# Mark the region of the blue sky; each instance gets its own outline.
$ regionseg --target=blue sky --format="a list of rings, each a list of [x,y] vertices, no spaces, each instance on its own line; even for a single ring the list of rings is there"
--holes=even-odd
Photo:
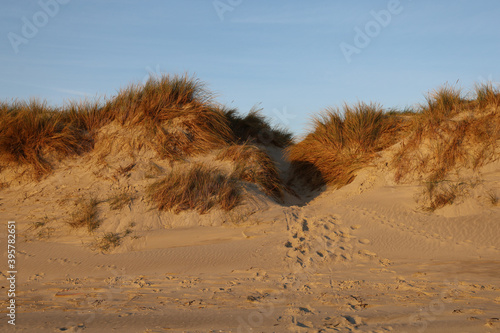
[[[490,80],[496,83],[500,81],[500,3],[496,0],[461,1],[391,0],[376,1],[214,0],[154,1],[108,0],[52,0],[28,1],[2,0],[0,17],[0,100],[40,98],[54,105],[87,97],[112,96],[121,88],[131,83],[141,82],[151,73],[191,74],[207,83],[207,88],[216,94],[217,101],[245,112],[256,104],[278,124],[287,127],[297,134],[304,133],[311,116],[327,107],[362,101],[378,102],[387,107],[403,107],[424,101],[425,93],[447,82],[469,89],[478,81]]]

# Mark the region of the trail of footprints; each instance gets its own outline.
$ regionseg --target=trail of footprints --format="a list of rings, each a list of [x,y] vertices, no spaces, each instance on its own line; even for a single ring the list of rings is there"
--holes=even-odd
[[[369,240],[363,239],[358,239],[350,233],[360,226],[353,226],[350,227],[344,226],[339,216],[335,215],[307,217],[302,210],[297,207],[293,207],[286,215],[287,227],[289,234],[289,239],[284,246],[288,248],[287,257],[294,265],[298,265],[301,269],[310,268],[315,268],[319,269],[326,265],[323,263],[339,264],[352,262],[354,260],[368,261],[377,259],[377,255],[366,249],[362,249],[363,245],[369,244]]]
[[[331,272],[340,269],[345,265],[364,263],[379,263],[385,265],[386,261],[381,261],[375,253],[371,252],[365,248],[369,241],[364,239],[359,239],[352,234],[359,226],[346,226],[338,215],[319,216],[313,212],[308,212],[307,208],[291,207],[286,216],[288,239],[285,245],[287,249],[286,256],[290,266],[290,270],[282,279],[284,289],[283,298],[288,298],[288,308],[277,321],[281,323],[287,323],[290,332],[307,332],[314,327],[321,328],[318,332],[337,331],[352,332],[364,323],[361,317],[348,314],[340,315],[345,312],[350,313],[358,309],[352,303],[350,290],[346,291],[346,295],[338,293],[346,287],[329,278]],[[329,311],[325,312],[314,307],[328,306]],[[316,286],[321,290],[333,290],[330,292],[316,293]],[[342,281],[347,284],[352,281]],[[346,289],[354,288],[351,286]]]
[[[338,215],[318,216],[306,207],[290,207],[286,213],[288,239],[284,245],[287,249],[286,258],[291,268],[286,274],[269,272],[253,269],[242,272],[233,272],[222,279],[214,279],[180,275],[176,276],[166,273],[162,276],[149,277],[124,274],[114,266],[102,265],[98,267],[114,274],[105,279],[71,278],[51,283],[46,282],[44,289],[22,293],[21,310],[44,311],[63,308],[67,311],[102,311],[115,312],[124,317],[134,311],[161,313],[167,316],[170,310],[178,308],[189,310],[209,308],[216,309],[229,305],[234,306],[234,300],[238,301],[238,308],[261,309],[267,304],[286,305],[284,312],[275,311],[272,315],[281,330],[283,324],[290,331],[310,331],[311,327],[321,326],[320,332],[333,331],[353,331],[363,324],[363,319],[355,315],[355,311],[363,309],[374,300],[357,298],[362,286],[368,288],[364,281],[332,281],[324,276],[325,270],[333,271],[352,263],[378,263],[386,267],[387,262],[365,248],[370,240],[359,239],[352,234],[359,226],[346,225]],[[418,231],[372,210],[349,206],[354,213],[366,216],[391,227],[420,234]],[[335,292],[315,294],[314,286],[329,285]],[[48,262],[55,262],[64,265],[80,264],[63,258],[50,258]],[[408,295],[400,296],[401,286],[390,286],[398,289],[398,297],[416,297],[413,289],[407,288]],[[30,278],[30,283],[38,282],[45,277],[42,272]],[[325,305],[334,310],[322,312],[320,308]],[[375,290],[378,285],[374,284],[369,287]],[[403,288],[410,284],[402,281]],[[431,286],[423,285],[427,291]]]

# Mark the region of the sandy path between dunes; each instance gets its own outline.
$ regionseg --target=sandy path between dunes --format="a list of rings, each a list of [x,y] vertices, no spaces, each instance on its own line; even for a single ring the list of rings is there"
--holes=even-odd
[[[272,207],[256,214],[242,227],[206,227],[153,231],[137,241],[133,251],[123,248],[112,254],[96,254],[74,242],[58,243],[38,241],[20,244],[18,288],[19,309],[17,331],[34,332],[306,332],[500,332],[500,255],[499,208],[492,208],[479,215],[451,218],[415,211],[407,204],[409,197],[390,186],[355,196],[325,192],[303,207]],[[0,324],[1,332],[11,330],[5,319]]]

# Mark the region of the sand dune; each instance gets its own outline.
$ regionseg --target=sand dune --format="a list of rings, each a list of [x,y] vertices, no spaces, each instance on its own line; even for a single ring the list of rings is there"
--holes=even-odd
[[[19,322],[18,329],[35,332],[74,331],[104,332],[113,329],[125,332],[177,332],[238,331],[287,332],[291,331],[454,332],[458,330],[473,332],[492,332],[499,329],[500,297],[500,249],[498,224],[500,213],[499,207],[484,207],[480,212],[452,217],[420,211],[412,199],[417,187],[386,184],[376,167],[359,175],[355,182],[338,191],[326,190],[302,205],[285,206],[270,202],[256,207],[246,221],[210,226],[155,225],[149,223],[113,252],[104,254],[93,251],[85,245],[86,238],[72,232],[62,237],[30,240],[29,224],[21,222],[19,226],[26,238],[19,246],[19,278],[18,282]],[[55,193],[43,186],[36,198],[21,186],[4,190],[2,194],[2,217],[26,222],[36,211],[27,208]],[[4,320],[1,329],[9,329]]]
[[[114,120],[99,129],[92,150],[60,159],[41,156],[50,161],[51,170],[34,181],[30,176],[30,168],[24,164],[8,164],[0,170],[0,198],[0,221],[16,221],[17,237],[16,330],[27,332],[447,332],[500,332],[500,207],[494,197],[500,193],[500,163],[494,147],[491,157],[473,170],[464,164],[448,169],[446,182],[457,182],[457,194],[443,205],[429,206],[429,189],[422,179],[396,182],[398,170],[390,164],[404,143],[388,140],[389,147],[363,155],[364,167],[342,171],[348,181],[340,186],[318,186],[311,190],[306,182],[294,181],[290,162],[281,147],[253,142],[250,148],[239,142],[230,142],[203,152],[184,156],[174,149],[167,153],[176,155],[176,159],[165,158],[139,135],[127,135],[126,126]],[[200,213],[201,206],[162,211],[149,193],[151,184],[172,172],[182,172],[198,162],[208,166],[241,187],[241,201],[231,210],[216,201]],[[188,129],[182,129],[152,138],[183,145],[187,152],[197,148]],[[7,308],[3,306],[0,327],[1,332],[14,331],[6,318]],[[276,178],[262,178],[274,172],[273,160],[282,179],[293,179],[286,185],[278,184]],[[84,211],[88,229],[71,227]],[[219,158],[229,147],[237,152],[232,161]],[[422,156],[432,150],[424,142],[414,150]],[[6,247],[7,232],[7,227],[1,231],[2,246]],[[233,118],[242,132],[249,131],[237,122],[250,121]],[[8,271],[2,263],[0,275],[9,277]],[[8,281],[2,277],[2,291],[9,288]],[[2,262],[7,262],[7,252],[2,250]],[[184,118],[175,118],[175,122],[183,124]],[[404,176],[416,176],[405,170]],[[431,160],[423,169],[438,161]]]

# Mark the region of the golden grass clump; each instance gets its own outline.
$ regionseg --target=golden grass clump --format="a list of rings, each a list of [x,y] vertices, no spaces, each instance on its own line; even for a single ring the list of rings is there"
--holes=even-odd
[[[430,180],[425,183],[426,186],[423,193],[423,197],[425,201],[423,208],[425,210],[432,212],[447,205],[450,205],[454,203],[456,199],[465,195],[467,191],[465,183],[461,182],[453,182],[438,180]]]
[[[293,140],[293,135],[285,129],[277,126],[271,126],[269,120],[257,109],[252,109],[245,117],[238,114],[236,109],[227,109],[223,108],[219,111],[229,120],[229,125],[235,136],[238,143],[242,144],[246,142],[254,142],[266,145],[274,145],[282,148],[291,144]]]
[[[232,145],[225,148],[217,155],[217,160],[226,160],[234,162],[234,176],[242,180],[247,181],[259,185],[266,194],[279,201],[283,200],[283,185],[277,169],[274,163],[270,157],[266,152],[254,145],[248,144]]]
[[[126,206],[130,206],[131,205],[133,200],[133,196],[127,192],[123,192],[112,196],[108,199],[109,205],[111,210],[120,210]]]
[[[228,211],[237,206],[240,201],[240,192],[235,179],[226,176],[201,164],[195,164],[187,168],[177,169],[172,171],[161,180],[154,183],[148,188],[148,193],[150,198],[156,205],[159,210],[171,210],[177,213],[186,210],[196,210],[201,214],[207,213],[212,208],[218,206],[223,210]]]
[[[500,138],[500,115],[494,93],[488,86],[483,86],[477,94],[476,100],[465,100],[460,97],[457,90],[451,92],[446,86],[433,95],[433,100],[429,100],[427,106],[423,106],[421,112],[413,116],[411,129],[403,141],[399,151],[395,154],[392,163],[396,171],[395,176],[396,182],[402,182],[416,178],[431,181],[443,180],[448,173],[458,167],[466,168],[474,170],[488,162],[496,158],[498,142]]]
[[[63,109],[61,111],[65,121],[73,126],[82,130],[94,139],[99,129],[105,125],[112,121],[112,115],[105,109],[103,109],[102,104],[98,101],[85,100],[80,102],[72,101]]]
[[[500,90],[494,86],[490,81],[486,83],[476,84],[475,87],[475,96],[478,106],[483,109],[489,106],[496,108],[500,106]]]
[[[35,100],[28,102],[15,102],[9,106],[3,102],[0,106],[0,158],[5,161],[32,165],[37,178],[50,172],[52,168],[48,160],[51,156],[65,156],[77,154],[90,149],[92,145],[92,139],[84,129],[68,121],[64,113],[57,109],[48,107],[46,103]]]
[[[92,247],[94,250],[98,250],[103,253],[107,252],[117,247],[121,244],[122,238],[122,236],[118,233],[108,232],[98,239],[97,238]]]
[[[233,140],[233,134],[225,116],[212,107],[210,94],[203,89],[203,85],[197,80],[184,76],[164,76],[160,78],[151,78],[142,86],[132,85],[122,91],[104,106],[104,112],[109,115],[110,119],[117,121],[124,126],[143,126],[148,129],[149,135],[147,139],[154,143],[157,151],[162,158],[178,159],[222,146]]]
[[[182,76],[174,75],[175,76],[165,75],[160,77],[152,77],[143,85],[137,85],[133,84],[122,90],[112,99],[106,103],[105,108],[112,116],[113,119],[117,120],[122,124],[142,124],[149,121],[158,122],[171,119],[172,117],[171,111],[175,111],[179,112],[185,106],[197,107],[207,105],[210,101],[210,94],[203,89],[203,84],[199,81],[186,75]]]
[[[162,158],[178,159],[222,147],[235,140],[228,118],[211,104],[211,97],[200,82],[186,76],[170,76],[166,75],[159,78],[152,78],[144,85],[132,85],[122,91],[115,97],[103,103],[86,101],[78,103],[72,102],[61,108],[48,107],[47,103],[34,100],[27,102],[0,103],[0,161],[32,165],[37,179],[53,170],[49,159],[55,154],[57,159],[91,150],[100,129],[113,121],[123,126],[142,126],[147,133],[143,140],[151,143]]]
[[[426,121],[428,125],[434,125],[457,114],[463,110],[464,106],[466,106],[466,100],[462,96],[462,91],[459,89],[449,85],[445,85],[429,93],[426,98],[427,104],[421,106],[422,119]]]
[[[98,207],[99,201],[95,197],[91,197],[88,199],[81,199],[77,201],[77,210],[72,214],[71,219],[68,223],[71,227],[75,228],[79,228],[86,227],[89,232],[96,230],[100,226],[101,222],[98,215]]]
[[[402,126],[403,120],[397,116],[385,114],[379,104],[371,104],[359,103],[353,106],[345,105],[342,112],[338,109],[327,109],[323,115],[313,120],[314,130],[300,142],[288,148],[287,153],[292,162],[292,177],[302,177],[314,188],[326,184],[332,185],[338,188],[350,183],[355,177],[356,171],[368,165],[377,152],[397,142],[398,133]]]

